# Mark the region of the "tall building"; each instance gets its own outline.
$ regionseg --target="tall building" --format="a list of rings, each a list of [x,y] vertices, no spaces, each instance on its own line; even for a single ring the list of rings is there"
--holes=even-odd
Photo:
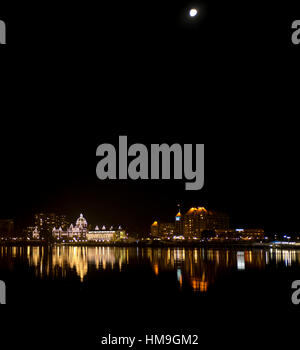
[[[37,228],[40,231],[44,230],[50,232],[52,232],[53,228],[56,227],[61,227],[62,229],[66,229],[69,227],[70,223],[66,215],[58,215],[54,213],[39,213],[34,215],[34,224]]]
[[[151,226],[151,236],[154,237],[159,237],[159,226],[157,221],[154,221],[152,225]]]
[[[155,221],[151,226],[151,236],[155,238],[160,237],[160,238],[164,238],[173,237],[173,236],[175,232],[175,227],[174,223],[160,222]]]
[[[184,219],[180,211],[179,209],[179,211],[175,217],[175,234],[177,235],[181,235],[179,236],[183,235],[184,231]]]
[[[184,222],[183,233],[185,237],[196,237],[201,238],[203,231],[225,230],[229,229],[229,215],[225,214],[214,211],[209,211],[203,207],[193,208],[188,209],[188,212],[184,215],[183,222]]]
[[[187,238],[191,238],[195,237],[199,238],[203,237],[205,233],[204,231],[211,231],[216,234],[216,230],[225,231],[229,229],[229,219],[228,215],[215,211],[209,211],[203,207],[199,207],[195,208],[193,207],[188,210],[186,214],[181,214],[180,209],[175,218],[175,223],[164,223],[156,221],[151,225],[151,237],[159,237],[163,238],[177,236],[183,236]]]

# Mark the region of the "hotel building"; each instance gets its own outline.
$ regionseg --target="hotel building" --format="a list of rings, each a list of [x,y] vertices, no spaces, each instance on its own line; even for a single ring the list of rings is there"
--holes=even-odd
[[[229,219],[228,215],[214,211],[209,211],[203,207],[199,207],[197,208],[190,208],[187,213],[183,215],[179,210],[178,214],[175,217],[175,223],[160,223],[156,220],[151,226],[151,235],[154,237],[180,236],[188,238],[196,237],[201,239],[203,231],[228,230],[229,228]]]
[[[184,215],[183,220],[183,235],[186,237],[196,237],[201,238],[203,231],[228,230],[229,228],[229,216],[225,214],[214,211],[209,211],[203,207],[199,207],[197,208],[190,208],[188,212]]]
[[[156,220],[152,225],[151,228],[151,236],[154,238],[162,237],[163,238],[173,237],[175,232],[175,227],[174,223],[168,223],[162,222],[158,223]]]
[[[184,215],[179,211],[175,218],[175,223],[162,223],[155,221],[151,226],[151,236],[155,238],[156,237],[164,238],[171,237],[183,239],[184,238],[214,238],[223,240],[224,239],[237,239],[242,240],[263,239],[265,234],[263,229],[259,228],[255,229],[244,228],[236,229],[229,228],[229,215],[215,211],[208,210],[203,207],[191,207]]]

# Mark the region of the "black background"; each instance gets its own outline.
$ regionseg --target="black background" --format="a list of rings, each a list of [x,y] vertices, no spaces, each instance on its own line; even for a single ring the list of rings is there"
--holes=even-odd
[[[7,23],[7,45],[1,45],[1,218],[14,218],[19,226],[29,223],[34,212],[46,210],[66,213],[75,219],[82,211],[91,223],[121,223],[134,232],[147,231],[153,219],[172,220],[179,202],[185,208],[191,205],[203,205],[228,212],[233,226],[261,226],[270,231],[299,231],[298,208],[299,187],[298,144],[298,92],[299,48],[291,44],[291,23],[300,16],[295,5],[286,2],[214,1],[200,3],[206,14],[200,23],[189,23],[183,16],[190,3],[183,1],[113,2],[93,3],[34,2],[9,6],[1,3],[0,16]],[[205,187],[199,192],[184,191],[184,182],[132,182],[100,182],[95,175],[96,162],[95,151],[99,144],[109,142],[117,145],[118,135],[128,135],[130,143],[205,143]],[[110,313],[107,304],[97,317],[81,310],[78,316],[75,304],[73,310],[65,309],[53,315],[53,325],[64,327],[66,334],[77,332],[79,338],[102,327]],[[33,334],[44,335],[33,346],[57,340],[50,325],[51,311],[46,308],[35,312],[28,325],[14,313],[3,316],[7,325],[17,329],[23,340]],[[240,315],[235,312],[227,324],[220,308],[207,319],[198,320],[204,332],[218,325],[225,343],[232,344],[228,334],[240,331],[255,343],[247,327],[241,330]],[[127,317],[133,309],[129,306],[122,315],[107,321],[121,329],[131,328]],[[147,308],[137,308],[141,327],[156,319],[154,312],[147,314]],[[166,326],[175,327],[176,315],[165,315],[156,326]],[[189,317],[188,328],[193,320],[182,310],[177,310],[179,318]],[[272,323],[270,319],[256,325],[262,334],[264,324]],[[243,318],[253,325],[251,316],[244,311]],[[276,323],[283,329],[283,324],[277,318]]]
[[[187,9],[194,3],[166,1],[142,3],[104,3],[100,5],[75,3],[63,6],[56,3],[18,5],[16,9],[4,8],[2,17],[7,23],[7,45],[1,47],[3,93],[1,101],[2,132],[1,217],[15,219],[18,228],[31,223],[34,212],[51,211],[68,214],[74,221],[82,211],[90,223],[122,224],[135,233],[148,232],[150,223],[155,219],[172,221],[177,210],[176,205],[181,202],[184,211],[190,206],[204,205],[230,214],[232,226],[264,227],[268,231],[298,231],[297,208],[292,201],[298,194],[297,87],[298,47],[291,43],[291,23],[298,17],[295,6],[276,3],[203,2],[195,3],[204,14],[199,22],[193,23],[186,17]],[[184,182],[126,181],[100,182],[95,175],[97,161],[95,150],[98,145],[109,142],[118,147],[118,135],[128,135],[130,144],[141,142],[148,146],[152,143],[205,143],[205,187],[200,191],[184,191]]]

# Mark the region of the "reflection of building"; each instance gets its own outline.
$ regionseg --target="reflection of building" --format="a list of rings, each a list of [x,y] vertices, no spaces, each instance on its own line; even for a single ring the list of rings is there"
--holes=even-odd
[[[14,232],[14,222],[13,220],[5,219],[6,220],[1,219],[0,222],[0,236],[12,236]]]
[[[34,267],[35,274],[39,277],[51,276],[56,278],[61,277],[65,278],[70,274],[76,273],[82,282],[90,269],[94,274],[94,269],[99,270],[121,271],[124,266],[141,266],[150,262],[155,276],[159,275],[163,272],[171,272],[171,276],[178,280],[178,288],[184,288],[188,286],[196,292],[207,292],[219,277],[232,270],[264,269],[270,264],[274,264],[290,266],[300,263],[300,250],[270,249],[252,249],[236,251],[235,249],[177,248],[144,248],[140,250],[130,247],[83,247],[59,245],[47,246],[42,245],[34,246],[29,245],[25,248],[21,246],[9,246],[4,249],[0,249],[0,259],[7,256],[13,265],[18,263],[20,257],[23,261],[27,260],[30,267]]]
[[[170,223],[160,222],[155,221],[152,225],[151,228],[151,236],[154,237],[163,237],[161,238],[173,237],[175,231],[175,227],[174,223]]]
[[[27,257],[30,266],[35,267],[36,276],[53,276],[57,277],[59,273],[61,276],[66,277],[66,274],[75,271],[82,282],[87,274],[90,266],[95,266],[97,270],[101,269],[105,270],[106,268],[122,270],[122,266],[129,263],[129,256],[127,248],[92,247],[62,246],[56,245],[50,248],[42,246],[28,246],[26,250],[19,249],[18,247],[12,247],[10,251],[6,251],[5,254],[10,254],[14,257],[22,255]],[[46,251],[50,254],[45,254]]]

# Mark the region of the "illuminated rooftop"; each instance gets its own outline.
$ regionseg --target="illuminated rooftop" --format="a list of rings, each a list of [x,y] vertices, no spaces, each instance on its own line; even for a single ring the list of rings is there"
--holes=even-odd
[[[87,222],[85,218],[84,219],[83,214],[80,214],[80,216],[77,220],[76,222],[76,226],[87,227]]]
[[[187,213],[187,215],[195,214],[206,213],[207,213],[207,211],[204,207],[200,207],[196,208],[197,207],[192,207],[192,209],[191,207]]]

